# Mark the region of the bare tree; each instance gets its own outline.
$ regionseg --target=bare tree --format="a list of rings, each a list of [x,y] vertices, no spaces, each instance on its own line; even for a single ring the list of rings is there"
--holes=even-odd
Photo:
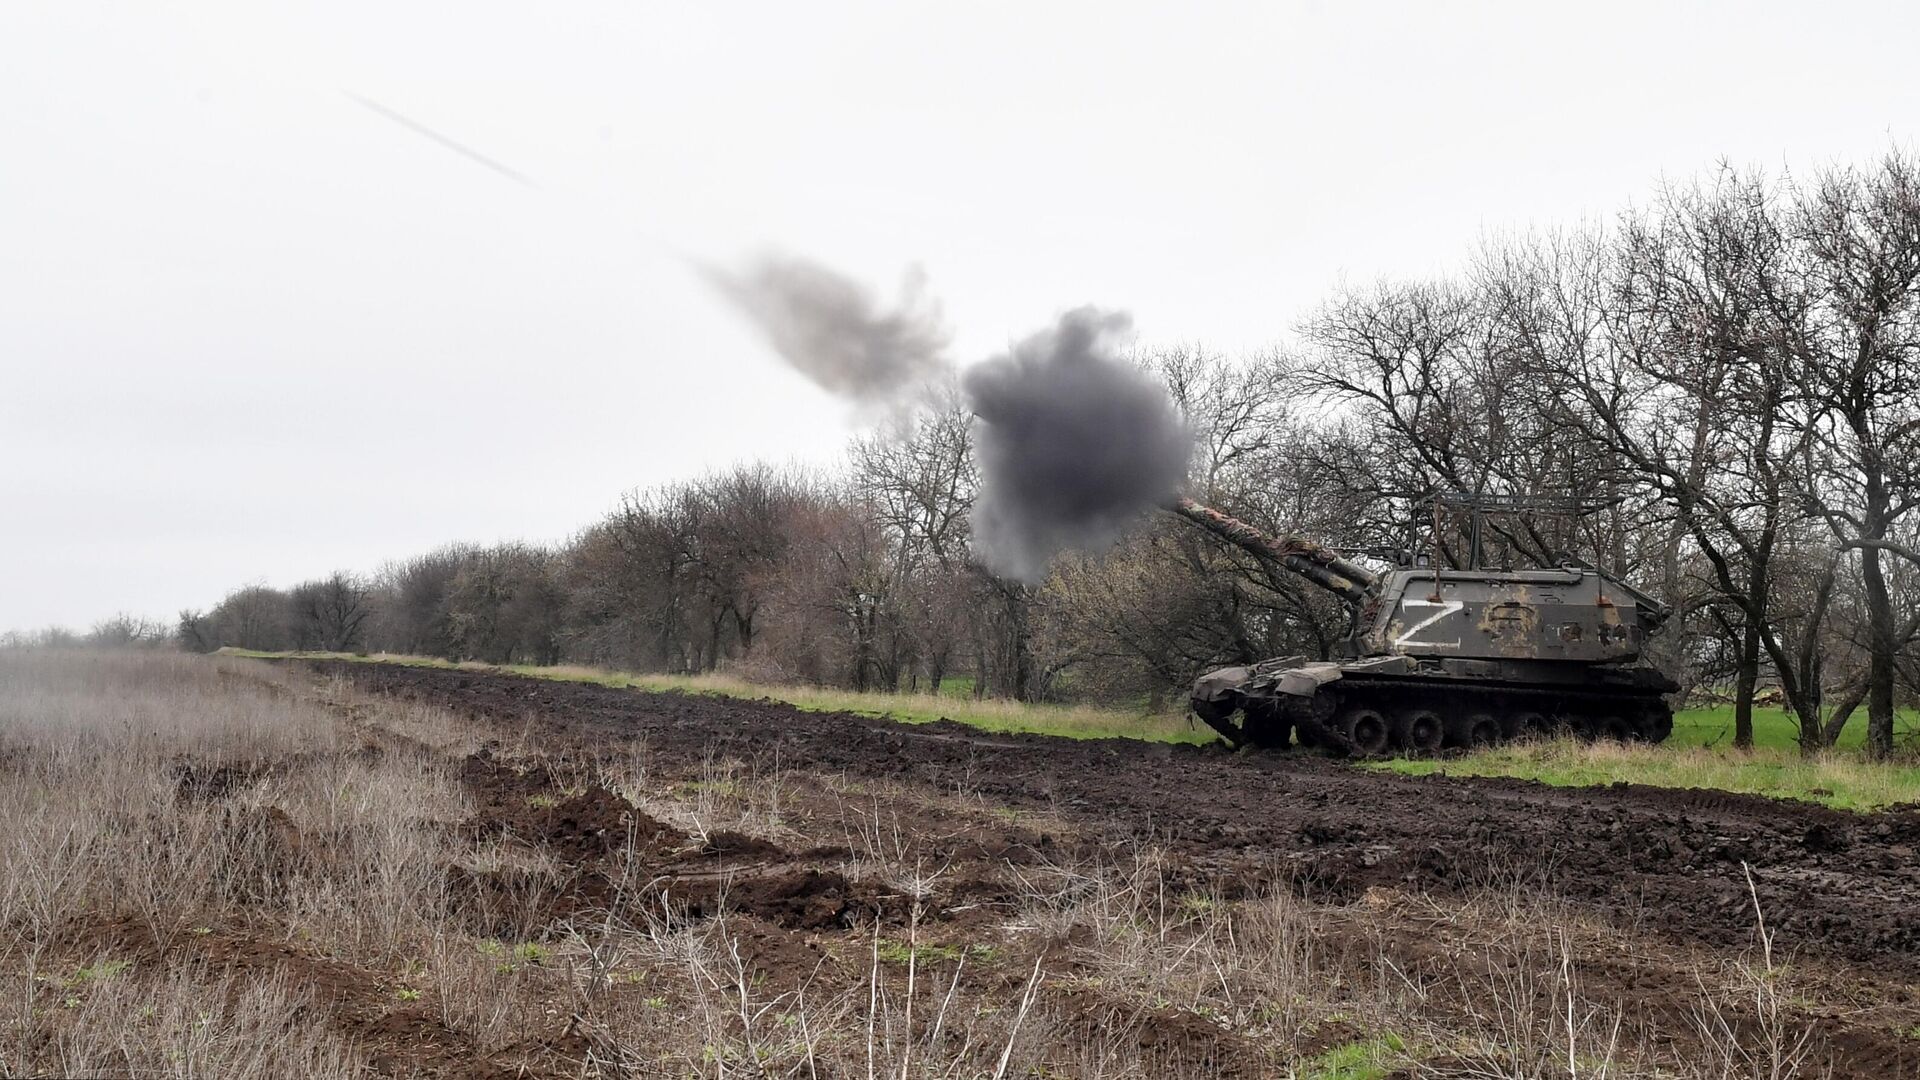
[[[292,648],[293,638],[287,594],[263,585],[251,585],[232,592],[214,608],[209,617],[215,624],[219,644],[259,650],[274,651]]]
[[[183,609],[178,617],[175,634],[179,647],[187,651],[199,653],[210,653],[222,647],[217,626],[209,615],[197,609]]]
[[[473,546],[457,544],[387,565],[380,573],[371,603],[375,611],[367,626],[369,644],[381,651],[451,657],[453,646],[448,617],[448,598],[461,566],[476,554]]]
[[[1787,342],[1799,333],[1805,309],[1770,188],[1763,178],[1723,172],[1714,187],[1667,190],[1653,212],[1626,217],[1613,243],[1596,233],[1508,248],[1489,274],[1515,348],[1563,397],[1553,416],[1617,462],[1613,480],[1647,487],[1674,522],[1663,559],[1669,593],[1679,590],[1679,535],[1683,533],[1704,557],[1708,593],[1689,606],[1703,607],[1735,645],[1736,746],[1752,745],[1752,707],[1764,657],[1770,659],[1810,749],[1819,743],[1820,724],[1772,605],[1773,560],[1798,514],[1789,497],[1804,446],[1805,427]]]
[[[102,648],[134,648],[159,646],[168,642],[171,636],[166,626],[156,621],[122,613],[95,624],[83,640],[87,646]]]
[[[299,647],[333,651],[348,651],[361,646],[363,628],[372,613],[370,588],[357,577],[343,571],[337,571],[326,577],[297,585],[288,594],[295,636]]]
[[[1868,668],[1865,685],[1869,751],[1880,757],[1892,751],[1898,659],[1903,643],[1886,564],[1888,555],[1920,564],[1920,553],[1896,539],[1901,521],[1920,505],[1920,164],[1909,154],[1893,152],[1872,170],[1836,169],[1821,176],[1801,195],[1791,227],[1805,254],[1808,280],[1816,298],[1805,334],[1795,341],[1806,391],[1812,403],[1815,467],[1806,491],[1809,506],[1826,521],[1839,544],[1857,559],[1866,611]]]
[[[1302,333],[1311,349],[1294,380],[1305,392],[1346,410],[1345,453],[1360,455],[1357,469],[1319,455],[1318,463],[1326,472],[1356,480],[1351,494],[1372,496],[1381,524],[1412,521],[1417,505],[1436,492],[1456,491],[1480,494],[1585,495],[1604,485],[1605,456],[1557,422],[1532,358],[1517,354],[1506,339],[1497,299],[1477,281],[1388,284],[1340,294],[1305,323]],[[1580,542],[1570,519],[1523,517],[1494,523],[1494,543],[1527,561],[1551,565]],[[1432,535],[1435,557],[1450,565],[1465,565],[1459,537],[1436,528]],[[1589,553],[1616,563],[1626,550],[1617,544],[1614,551]]]
[[[498,663],[524,662],[543,665],[558,662],[563,602],[554,555],[546,550],[519,544],[507,544],[473,551],[461,564],[448,594],[448,619],[454,657]]]

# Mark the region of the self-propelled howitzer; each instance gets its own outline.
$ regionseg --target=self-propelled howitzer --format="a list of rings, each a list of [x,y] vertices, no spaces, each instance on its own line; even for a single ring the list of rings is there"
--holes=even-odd
[[[1658,742],[1670,735],[1673,717],[1664,697],[1678,685],[1642,660],[1647,637],[1667,616],[1666,607],[1622,581],[1589,566],[1523,570],[1404,568],[1374,572],[1311,540],[1270,537],[1243,522],[1182,496],[1167,509],[1266,563],[1286,569],[1343,599],[1353,615],[1346,658],[1320,662],[1297,655],[1211,671],[1195,681],[1193,712],[1234,745],[1286,746],[1297,732],[1299,742],[1363,754],[1487,744],[1528,734],[1564,731],[1581,737]]]

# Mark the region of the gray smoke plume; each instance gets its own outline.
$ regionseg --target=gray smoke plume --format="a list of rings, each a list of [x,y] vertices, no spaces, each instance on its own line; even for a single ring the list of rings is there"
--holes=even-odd
[[[1127,315],[1084,307],[1064,314],[1056,326],[1021,341],[1008,353],[968,370],[963,385],[977,419],[977,444],[983,484],[972,515],[976,547],[983,561],[997,573],[1031,583],[1042,578],[1052,557],[1065,549],[1099,550],[1111,544],[1133,521],[1175,492],[1186,476],[1194,446],[1193,434],[1161,385],[1112,355],[1113,345],[1131,326]]]
[[[784,359],[823,388],[862,405],[898,404],[949,370],[944,352],[949,340],[936,305],[926,299],[919,275],[908,275],[897,304],[887,309],[868,289],[824,266],[793,257],[766,257],[739,274],[708,266],[701,268],[716,288],[749,315]]]
[[[1043,578],[1052,557],[1067,549],[1099,550],[1111,544],[1135,519],[1172,495],[1184,481],[1194,445],[1191,432],[1161,385],[1113,355],[1114,346],[1131,328],[1126,314],[1083,308],[1063,314],[1058,323],[964,373],[963,388],[974,415],[981,485],[972,516],[976,555],[995,573],[1031,583]],[[908,278],[898,305],[885,309],[868,290],[828,268],[798,258],[766,258],[741,274],[702,267],[709,280],[753,319],[783,358],[828,391],[866,406],[911,409],[925,388],[950,374],[946,333],[917,276]]]

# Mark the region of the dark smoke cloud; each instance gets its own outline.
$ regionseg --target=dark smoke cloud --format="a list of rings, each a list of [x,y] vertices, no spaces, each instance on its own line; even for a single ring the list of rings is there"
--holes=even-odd
[[[1109,545],[1136,519],[1174,493],[1186,477],[1194,444],[1192,433],[1160,384],[1113,355],[1113,346],[1131,327],[1126,314],[1082,308],[1064,314],[1056,326],[1021,341],[1009,354],[986,361],[966,372],[964,387],[977,418],[977,443],[983,485],[972,517],[977,548],[984,562],[999,574],[1029,582],[1042,578],[1052,557],[1066,549],[1098,550]]]
[[[1058,323],[964,373],[963,388],[976,419],[976,443],[982,480],[972,519],[976,554],[995,573],[1032,583],[1043,577],[1053,556],[1067,549],[1098,550],[1108,546],[1140,516],[1173,494],[1185,480],[1194,437],[1160,384],[1114,356],[1113,348],[1131,329],[1126,314],[1083,308],[1063,314]],[[908,278],[898,305],[884,308],[871,292],[828,268],[798,258],[767,258],[739,274],[704,267],[708,279],[752,318],[784,359],[829,391],[864,406],[910,410],[928,385],[952,374],[945,352],[948,340],[936,306],[924,298],[919,278]]]
[[[740,274],[705,266],[704,272],[717,289],[748,314],[786,361],[826,390],[864,405],[898,404],[949,371],[944,351],[949,340],[936,305],[926,299],[919,276],[909,275],[897,304],[886,308],[868,289],[824,266],[794,257],[767,257]]]

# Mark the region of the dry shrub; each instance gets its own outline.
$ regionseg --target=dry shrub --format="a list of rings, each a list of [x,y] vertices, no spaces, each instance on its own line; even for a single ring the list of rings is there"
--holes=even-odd
[[[1027,911],[1009,930],[1064,944],[1071,962],[1048,987],[1099,1001],[1107,1047],[1138,1047],[1140,1032],[1173,1016],[1197,1019],[1273,1054],[1255,1070],[1313,1070],[1321,1054],[1343,1045],[1383,1072],[1406,1068],[1413,1075],[1500,1078],[1663,1076],[1723,1080],[1805,1075],[1812,1018],[1796,1010],[1789,972],[1776,964],[1762,924],[1760,946],[1752,957],[1701,956],[1591,920],[1535,885],[1516,880],[1444,901],[1375,888],[1353,905],[1312,904],[1299,899],[1282,872],[1264,883],[1239,883],[1233,897],[1169,886],[1179,875],[1158,852],[1145,848],[1093,865],[1050,865],[1025,875]],[[1139,1062],[1118,1051],[1103,1059],[1102,1070],[1128,1076]],[[1083,1056],[1096,1046],[1049,1048]]]
[[[617,755],[556,772],[556,779],[568,788],[604,787],[657,820],[688,834],[695,842],[704,844],[719,832],[734,832],[781,845],[799,836],[790,815],[797,782],[774,752],[752,761],[708,751],[694,775],[673,783],[664,771],[655,768],[645,740],[637,740]]]
[[[445,917],[445,868],[456,852],[450,826],[470,812],[443,756],[408,738],[370,752],[345,715],[288,673],[254,662],[154,652],[5,650],[0,659],[0,970],[23,974],[21,1005],[0,1027],[0,1072],[146,1071],[247,1076],[334,1075],[355,1068],[344,1045],[319,1036],[299,1004],[308,991],[272,968],[242,976],[198,960],[204,945],[239,933],[295,942],[319,957],[347,957],[376,971],[419,951]],[[134,963],[135,977],[62,984],[99,952],[108,965]],[[389,716],[432,731],[437,720],[387,705]]]
[[[349,1042],[333,1032],[312,1009],[310,995],[290,987],[282,976],[242,977],[192,965],[149,974],[130,972],[80,977],[86,985],[52,990],[18,984],[0,993],[47,1001],[34,1018],[33,1042],[0,1060],[0,1072],[82,1076],[199,1076],[267,1080],[289,1077],[347,1077],[361,1074],[366,1066]]]

